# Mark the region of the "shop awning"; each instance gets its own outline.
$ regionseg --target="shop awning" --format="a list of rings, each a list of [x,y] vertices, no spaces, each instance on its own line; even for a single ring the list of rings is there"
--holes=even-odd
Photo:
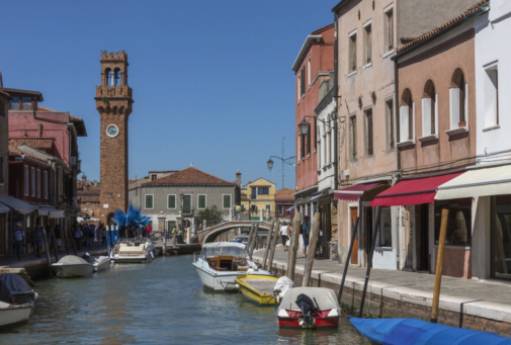
[[[454,173],[450,174],[413,179],[402,180],[383,192],[377,195],[371,203],[371,207],[382,206],[399,206],[423,204],[433,203],[435,199],[435,195],[439,186],[447,182],[460,175],[462,173]]]
[[[48,216],[53,212],[58,210],[52,206],[48,205],[42,205],[38,206],[38,212],[40,216]]]
[[[36,206],[33,205],[20,199],[10,196],[0,196],[0,203],[10,208],[11,209],[15,210],[15,211],[24,215],[29,214],[33,212],[37,209]]]
[[[436,195],[436,200],[444,200],[487,196],[511,194],[511,165],[504,166],[476,169],[468,171],[445,183],[440,186]]]
[[[367,192],[371,191],[378,188],[383,188],[386,184],[383,182],[373,182],[375,183],[356,184],[340,190],[335,190],[334,195],[336,200],[357,201]]]
[[[9,213],[10,209],[6,206],[2,204],[0,204],[0,214],[4,214]]]

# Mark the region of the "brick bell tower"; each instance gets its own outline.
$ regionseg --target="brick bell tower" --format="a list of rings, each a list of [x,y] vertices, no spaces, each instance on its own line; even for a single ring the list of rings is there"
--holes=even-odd
[[[106,224],[113,213],[118,209],[126,211],[128,204],[128,117],[132,111],[132,91],[128,84],[128,57],[126,52],[105,52],[101,52],[101,83],[96,89],[96,107],[100,116],[100,171],[101,187],[100,198],[101,220]]]

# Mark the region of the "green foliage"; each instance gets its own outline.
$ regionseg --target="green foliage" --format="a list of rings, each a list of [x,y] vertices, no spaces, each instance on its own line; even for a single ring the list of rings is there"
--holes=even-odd
[[[222,212],[218,210],[216,206],[211,207],[213,208],[207,208],[203,210],[201,210],[196,218],[196,224],[201,225],[203,222],[203,220],[206,220],[207,224],[208,227],[214,225],[221,223],[223,219],[222,216]]]

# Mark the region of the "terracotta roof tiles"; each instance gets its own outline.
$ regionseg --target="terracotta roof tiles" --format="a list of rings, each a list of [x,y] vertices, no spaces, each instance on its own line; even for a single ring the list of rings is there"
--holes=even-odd
[[[226,181],[212,175],[206,173],[200,170],[193,167],[189,167],[169,175],[144,184],[142,185],[147,187],[158,186],[203,186],[234,187],[235,183]]]

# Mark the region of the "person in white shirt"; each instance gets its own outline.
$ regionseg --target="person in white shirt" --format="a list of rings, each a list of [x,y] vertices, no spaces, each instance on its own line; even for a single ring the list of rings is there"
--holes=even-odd
[[[280,233],[282,244],[284,248],[284,250],[287,250],[287,242],[289,238],[288,225],[285,221],[281,223],[279,231]]]

